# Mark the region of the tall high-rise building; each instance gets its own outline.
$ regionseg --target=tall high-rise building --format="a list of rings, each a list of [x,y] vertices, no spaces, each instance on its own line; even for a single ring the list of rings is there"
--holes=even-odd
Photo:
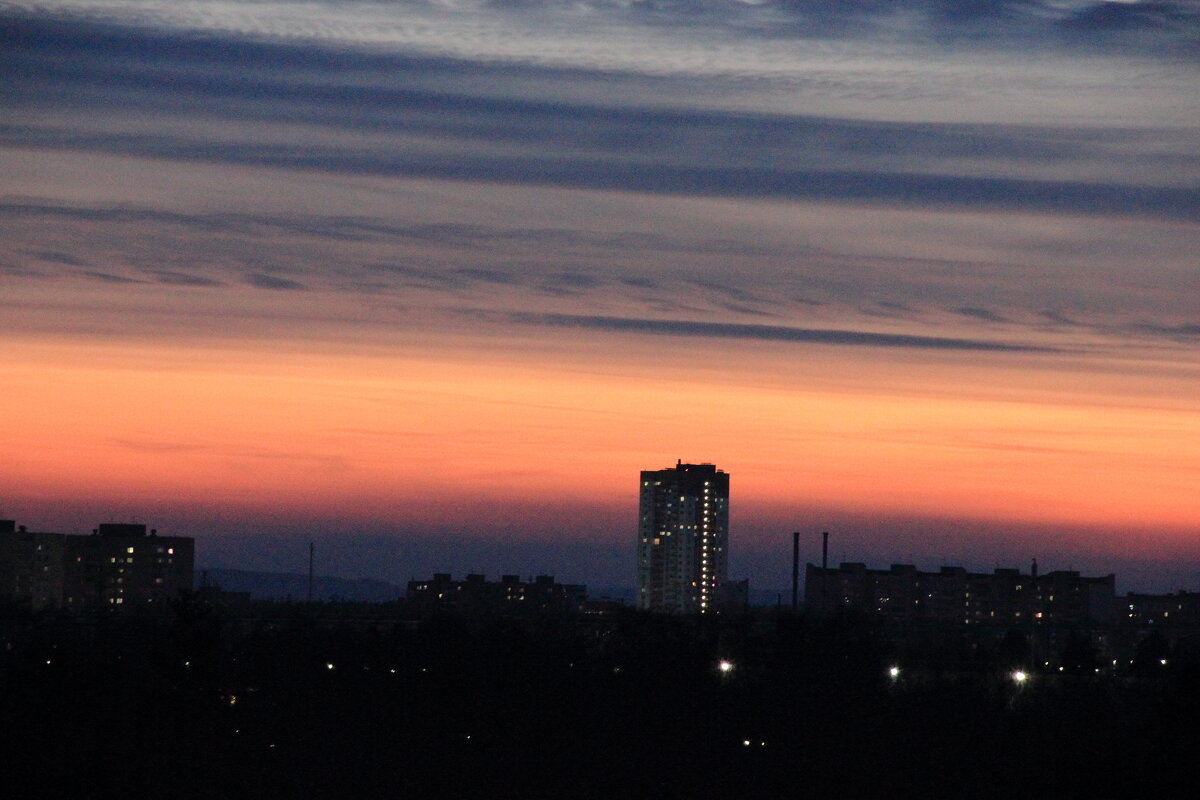
[[[729,476],[711,464],[685,464],[680,461],[674,468],[641,472],[637,591],[637,608],[676,613],[706,613],[716,609],[719,590],[727,579]]]

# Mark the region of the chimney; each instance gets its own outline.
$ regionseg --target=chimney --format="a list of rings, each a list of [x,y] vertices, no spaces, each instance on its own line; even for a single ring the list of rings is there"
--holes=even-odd
[[[791,606],[793,612],[797,611],[798,603],[798,587],[799,565],[799,547],[800,531],[793,531],[793,541],[792,578],[792,585]]]

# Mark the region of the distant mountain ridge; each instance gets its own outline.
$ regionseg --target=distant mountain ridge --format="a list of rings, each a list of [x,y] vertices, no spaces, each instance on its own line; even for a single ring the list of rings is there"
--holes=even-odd
[[[308,595],[308,578],[307,574],[262,572],[225,568],[209,568],[197,571],[197,583],[217,586],[226,591],[249,593],[252,600],[267,601],[305,601]],[[347,579],[328,576],[313,576],[313,599],[319,601],[339,600],[357,602],[391,602],[405,597],[406,587],[384,581],[371,579]]]

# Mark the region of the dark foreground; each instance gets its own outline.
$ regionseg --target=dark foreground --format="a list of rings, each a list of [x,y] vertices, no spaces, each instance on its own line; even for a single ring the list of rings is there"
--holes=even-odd
[[[192,601],[160,620],[35,618],[10,612],[4,620],[0,702],[7,783],[25,797],[253,797],[630,798],[1190,797],[1200,736],[1200,668],[1181,656],[1116,671],[1091,666],[1012,681],[1011,671],[1025,657],[1011,641],[955,649],[927,643],[899,648],[872,620],[813,621],[770,613],[720,622],[656,618],[628,612],[602,618],[562,617],[474,620],[448,617],[415,623],[383,609],[277,606],[238,618]]]

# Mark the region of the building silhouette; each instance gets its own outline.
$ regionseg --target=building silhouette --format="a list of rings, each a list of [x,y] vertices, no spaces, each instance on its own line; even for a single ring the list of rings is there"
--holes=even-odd
[[[73,610],[108,607],[119,608],[160,605],[193,587],[194,539],[187,537],[164,537],[140,524],[102,523],[89,535],[31,532],[9,520],[0,520],[0,597],[28,604],[34,609],[62,608]]]
[[[849,562],[825,569],[808,563],[806,568],[805,609],[811,613],[826,614],[842,608],[877,613],[888,619],[906,622],[931,622],[1018,627],[1038,625],[1110,626],[1117,608],[1114,574],[1089,578],[1074,571],[1054,571],[1039,575],[1035,563],[1028,574],[1014,568],[998,568],[990,573],[972,573],[961,567],[947,566],[936,572],[924,572],[909,564],[894,564],[887,570],[868,569],[863,563]]]
[[[440,608],[453,608],[460,611],[478,613],[522,613],[577,610],[586,599],[586,586],[559,583],[550,575],[540,575],[523,582],[517,575],[502,575],[499,581],[488,581],[485,575],[476,573],[469,574],[462,580],[454,580],[450,573],[436,573],[429,580],[410,580],[407,587],[406,600],[424,610],[434,610]]]
[[[720,594],[727,581],[729,500],[729,476],[711,464],[684,464],[680,460],[674,468],[641,472],[636,603],[639,609],[676,613],[706,613],[717,610]]]
[[[1118,608],[1117,619],[1127,626],[1136,627],[1178,628],[1185,627],[1200,630],[1200,593],[1181,590],[1177,593],[1166,594],[1128,593]]]
[[[65,567],[65,534],[32,532],[10,520],[0,520],[0,597],[28,603],[35,610],[58,607],[62,604]]]

